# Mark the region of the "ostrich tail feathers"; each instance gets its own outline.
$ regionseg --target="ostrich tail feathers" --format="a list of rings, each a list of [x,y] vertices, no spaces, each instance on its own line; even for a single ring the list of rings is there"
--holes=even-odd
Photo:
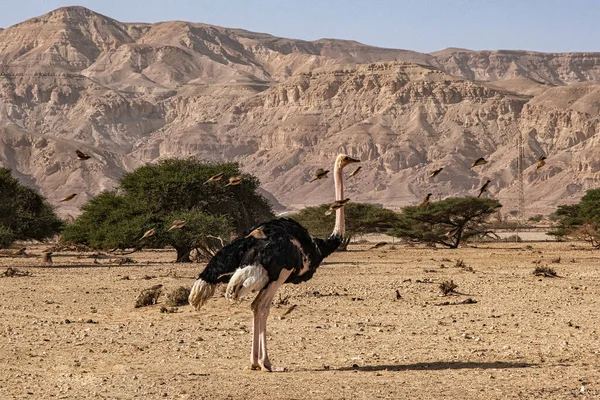
[[[193,306],[197,312],[201,308],[207,300],[213,296],[217,284],[212,284],[205,281],[199,278],[194,284],[190,292],[188,299],[189,304]]]

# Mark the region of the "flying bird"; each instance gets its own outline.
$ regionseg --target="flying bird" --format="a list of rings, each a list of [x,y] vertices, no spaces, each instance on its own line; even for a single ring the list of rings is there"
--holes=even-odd
[[[543,155],[541,155],[538,159],[536,165],[536,171],[542,167],[546,164],[545,159],[546,161],[546,157]]]
[[[332,212],[342,207],[348,202],[351,200],[348,198],[342,200],[338,200],[331,204],[331,205],[327,211],[326,210],[325,215],[329,215],[333,213]]]
[[[430,173],[429,177],[432,178],[438,175],[444,168],[445,167],[441,167],[441,168],[435,170]]]
[[[418,206],[427,209],[429,206],[430,202],[430,198],[432,195],[432,193],[428,193],[422,201]]]
[[[71,194],[67,196],[60,200],[60,202],[66,202],[71,200],[75,198],[78,195],[75,193],[73,194]]]
[[[362,168],[363,167],[359,166],[357,168],[348,175],[348,178],[352,177],[358,174]]]
[[[156,228],[152,228],[144,233],[144,235],[140,238],[143,239],[149,237],[155,234],[156,230]]]
[[[172,226],[167,230],[169,231],[182,228],[186,225],[187,221],[185,220],[175,220],[172,222]]]
[[[369,248],[369,250],[372,249],[380,248],[388,244],[388,242],[379,242],[375,244]]]
[[[237,185],[241,184],[243,179],[242,176],[233,176],[229,178],[229,182],[224,187]]]
[[[451,238],[455,236],[458,230],[457,226],[456,228],[453,228],[446,232],[445,235],[446,237]]]
[[[470,168],[471,169],[477,166],[480,166],[488,163],[488,161],[483,157],[481,157],[474,161]]]
[[[81,151],[77,149],[76,152],[78,159],[84,161],[90,159],[91,157],[90,155]]]
[[[222,180],[224,173],[220,173],[211,177],[206,181],[203,183],[206,184],[212,182],[217,182],[221,180]]]
[[[488,187],[491,182],[492,181],[488,179],[481,188],[480,187],[479,193],[477,197],[479,198],[483,193],[487,191]]]
[[[250,232],[249,234],[244,237],[246,238],[253,237],[257,239],[267,239],[267,237],[265,233],[264,232],[264,226],[259,226],[259,227]]]
[[[322,261],[339,247],[345,234],[345,214],[343,208],[337,210],[334,230],[327,240],[310,236],[308,231],[297,222],[288,218],[279,218],[261,224],[235,239],[223,247],[208,263],[192,287],[188,300],[197,311],[213,296],[218,283],[227,283],[226,297],[231,300],[237,300],[252,292],[259,292],[251,304],[253,315],[253,337],[251,351],[251,368],[266,371],[283,371],[284,369],[273,366],[269,360],[267,349],[267,320],[272,302],[279,288],[285,283],[297,284],[311,279]],[[345,155],[338,155],[335,162],[334,177],[336,200],[343,201],[343,169],[348,165],[360,161]],[[260,228],[267,240],[258,239],[252,232]]]
[[[308,182],[310,183],[316,180],[327,178],[327,176],[329,172],[329,170],[325,170],[321,168],[320,168],[315,171],[315,173],[313,179],[310,181]]]

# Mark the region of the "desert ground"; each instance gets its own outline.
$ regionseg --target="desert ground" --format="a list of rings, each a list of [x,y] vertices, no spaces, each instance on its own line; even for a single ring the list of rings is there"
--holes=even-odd
[[[136,263],[120,265],[106,258],[95,264],[89,253],[55,252],[52,266],[44,266],[39,258],[44,246],[28,247],[29,257],[0,257],[0,274],[10,267],[31,275],[0,278],[0,398],[44,399],[128,398],[223,399],[537,399],[600,398],[600,254],[583,243],[483,243],[454,250],[398,245],[369,250],[370,244],[350,245],[350,251],[333,254],[307,284],[284,285],[271,310],[268,324],[270,357],[274,364],[287,367],[286,373],[267,373],[249,370],[251,315],[248,299],[232,305],[219,293],[197,313],[187,305],[161,313],[168,292],[181,286],[191,286],[204,264],[174,264],[174,251],[147,251],[129,255]],[[135,308],[136,297],[144,289],[160,283],[165,286],[157,305]],[[547,265],[559,274],[555,278],[533,276],[534,267]],[[458,285],[454,294],[442,296],[438,284],[449,279]],[[293,305],[297,305],[288,315],[282,315]]]

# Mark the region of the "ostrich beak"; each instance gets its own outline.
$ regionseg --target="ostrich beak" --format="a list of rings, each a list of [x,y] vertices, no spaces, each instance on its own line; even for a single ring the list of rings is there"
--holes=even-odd
[[[356,159],[349,157],[348,158],[346,161],[349,163],[359,163],[362,162],[358,159]]]

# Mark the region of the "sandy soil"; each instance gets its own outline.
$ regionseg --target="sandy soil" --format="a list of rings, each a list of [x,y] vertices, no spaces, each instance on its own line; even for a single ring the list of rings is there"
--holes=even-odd
[[[251,316],[248,301],[231,305],[221,296],[216,296],[198,313],[186,305],[174,313],[160,313],[165,297],[161,295],[158,305],[134,309],[135,299],[140,291],[161,282],[167,291],[192,284],[203,264],[173,264],[174,252],[147,252],[130,255],[137,263],[120,266],[101,260],[104,265],[94,264],[88,253],[55,253],[53,267],[42,266],[39,256],[43,247],[29,248],[30,257],[0,257],[0,273],[10,266],[33,275],[0,279],[0,399],[95,398],[256,399],[371,399],[375,398],[448,399],[531,399],[600,398],[600,253],[578,243],[504,243],[452,250],[399,246],[368,250],[369,245],[353,245],[349,252],[333,254],[309,283],[283,286],[268,320],[270,360],[289,369],[282,374],[249,371]],[[559,278],[542,278],[532,275],[536,262],[555,268]],[[439,282],[452,279],[458,286],[458,294],[440,297]],[[461,258],[474,272],[453,266]],[[443,305],[469,299],[477,301],[472,304]],[[290,314],[280,317],[292,305],[298,305]]]

